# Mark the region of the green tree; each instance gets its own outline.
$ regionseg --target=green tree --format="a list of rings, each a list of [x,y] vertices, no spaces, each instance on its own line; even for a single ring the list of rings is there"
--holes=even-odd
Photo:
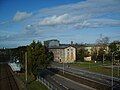
[[[77,50],[77,61],[82,61],[83,62],[84,61],[85,51],[83,47],[82,50],[81,48],[78,52]]]
[[[103,57],[104,58],[106,57],[102,55],[106,55],[105,54],[104,48],[100,48],[98,52],[97,59],[99,61],[103,61]]]
[[[120,42],[118,41],[112,41],[114,42],[110,43],[109,48],[111,53],[112,52],[119,50],[118,49],[117,44]]]
[[[114,54],[116,54],[115,59],[118,60],[120,56],[119,45],[120,47],[120,41],[113,41],[113,42],[109,44],[109,50],[108,59],[109,57],[111,61],[112,57],[112,53],[115,52]]]
[[[52,52],[50,52],[45,48],[47,47],[45,47],[41,44],[42,43],[38,41],[38,42],[33,41],[28,47],[28,64],[29,70],[28,70],[31,74],[32,72],[35,77],[38,75],[38,70],[44,69],[47,68],[48,64],[49,65],[53,58],[53,56],[51,55],[54,55],[50,53]]]
[[[92,60],[96,61],[97,59],[97,51],[95,47],[92,49],[92,53],[91,56]]]
[[[103,57],[105,60],[106,56],[105,50],[108,50],[106,49],[109,43],[109,37],[102,37],[102,34],[99,39],[96,40],[96,45],[100,47],[100,48],[97,54],[97,60],[99,61],[103,61]]]

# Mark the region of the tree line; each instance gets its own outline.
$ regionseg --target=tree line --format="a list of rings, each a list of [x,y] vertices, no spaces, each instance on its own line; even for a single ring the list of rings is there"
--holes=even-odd
[[[28,71],[29,74],[32,74],[36,77],[38,74],[38,70],[45,69],[50,65],[51,61],[53,61],[54,58],[53,53],[48,50],[48,48],[43,45],[42,44],[41,42],[37,41],[38,42],[34,41],[30,44],[31,45],[16,47],[18,48],[5,49],[1,49],[0,52],[1,50],[0,55],[0,60],[1,60],[5,61],[7,58],[7,61],[14,62],[16,62],[18,59],[20,63],[22,68],[22,71],[25,71],[25,57],[27,57],[27,61]],[[25,53],[27,53],[27,56],[25,56]]]
[[[91,56],[91,60],[97,61],[101,61],[102,63],[103,59],[109,61],[113,60],[112,59],[112,54],[114,51],[114,57],[117,61],[118,60],[120,59],[120,49],[119,51],[120,47],[120,41],[114,41],[110,43],[109,42],[109,38],[107,37],[102,37],[104,38],[97,39],[96,44],[93,45],[91,50],[91,54],[88,50],[85,49],[86,45],[81,45],[81,49],[79,50],[77,50],[77,55],[76,53],[77,61],[84,61],[84,57],[86,57]],[[97,47],[99,47],[98,51],[97,49],[96,46]],[[107,49],[108,47],[108,51]]]

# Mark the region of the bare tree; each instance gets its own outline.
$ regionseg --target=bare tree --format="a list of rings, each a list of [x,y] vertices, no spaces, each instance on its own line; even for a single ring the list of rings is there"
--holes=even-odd
[[[100,38],[96,40],[96,44],[99,45],[108,45],[109,41],[109,37],[105,36],[105,37],[100,36]]]

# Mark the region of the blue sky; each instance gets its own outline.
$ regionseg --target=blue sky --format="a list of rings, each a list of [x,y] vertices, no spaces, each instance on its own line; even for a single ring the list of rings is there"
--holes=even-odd
[[[110,37],[110,40],[120,40],[120,0],[0,0],[0,48],[3,47],[15,47],[23,45],[26,45],[32,42],[32,40],[38,40],[42,41],[50,39],[58,39],[63,43],[70,43],[71,40],[75,42],[76,43],[95,43],[96,39],[100,38],[100,33],[101,35]]]

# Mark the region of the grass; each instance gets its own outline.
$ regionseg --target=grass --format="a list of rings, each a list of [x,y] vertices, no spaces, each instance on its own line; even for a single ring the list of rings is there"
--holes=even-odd
[[[28,89],[31,90],[48,90],[48,88],[38,81],[36,81],[32,82],[30,85],[29,83]]]
[[[96,62],[98,63],[90,62],[74,62],[76,63],[72,63],[69,65],[76,67],[82,68],[92,72],[95,72],[107,75],[111,76],[111,67],[106,67],[104,66],[109,66],[112,64],[109,62],[104,62],[104,64],[101,63],[103,62]],[[114,73],[113,72],[114,77],[116,77],[120,77],[120,76],[119,76],[118,75],[118,68],[115,68],[115,66],[113,71]],[[119,74],[120,75],[120,72]]]
[[[30,90],[48,90],[48,88],[40,82],[35,80],[33,75],[28,75],[28,80],[27,89]],[[23,73],[19,75],[19,77],[25,84],[25,74]]]

